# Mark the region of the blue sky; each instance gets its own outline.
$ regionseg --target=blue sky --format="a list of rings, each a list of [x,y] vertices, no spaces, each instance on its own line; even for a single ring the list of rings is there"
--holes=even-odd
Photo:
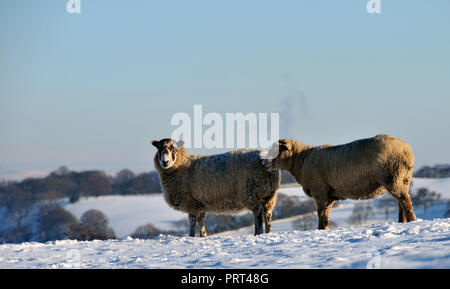
[[[77,170],[101,169],[111,173],[126,167],[139,172],[153,169],[152,159],[155,151],[148,141],[169,136],[175,127],[170,125],[170,117],[177,112],[193,113],[193,104],[202,104],[204,112],[280,112],[282,137],[294,138],[309,144],[338,144],[386,132],[404,139],[413,147],[417,166],[450,162],[448,144],[450,140],[450,0],[424,1],[382,0],[382,14],[367,14],[365,0],[351,1],[196,1],[119,1],[81,0],[81,14],[68,14],[65,8],[67,0],[39,1],[7,0],[0,2],[0,172],[23,170],[51,170],[61,165]]]

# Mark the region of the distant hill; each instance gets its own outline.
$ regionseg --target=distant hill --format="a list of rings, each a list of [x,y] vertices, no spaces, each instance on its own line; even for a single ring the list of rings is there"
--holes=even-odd
[[[424,166],[414,173],[414,177],[421,178],[446,178],[450,177],[450,164],[439,164],[431,167],[429,166]]]
[[[288,184],[297,183],[293,176],[287,171],[283,170],[281,170],[281,184]]]

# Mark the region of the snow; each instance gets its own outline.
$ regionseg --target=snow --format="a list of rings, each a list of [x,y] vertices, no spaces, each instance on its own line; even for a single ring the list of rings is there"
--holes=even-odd
[[[110,224],[118,237],[125,237],[132,234],[137,227],[145,224],[150,223],[161,229],[176,229],[176,222],[187,218],[187,214],[171,209],[166,203],[162,194],[155,195],[135,196],[106,196],[97,198],[93,197],[80,199],[80,201],[73,204],[68,204],[65,208],[79,219],[83,213],[90,209],[96,209],[102,211],[109,219]]]
[[[450,268],[450,219],[425,220],[420,220],[410,223],[389,223],[341,228],[328,231],[319,230],[278,232],[256,236],[250,234],[240,235],[221,234],[203,238],[179,237],[161,235],[157,238],[150,240],[133,239],[129,237],[121,240],[95,241],[74,241],[70,240],[41,243],[8,244],[0,245],[0,268],[368,268]]]
[[[128,236],[139,226],[150,222],[162,229],[175,229],[178,220],[186,220],[186,214],[171,209],[165,202],[162,194],[146,196],[110,196],[82,199],[74,204],[64,203],[65,208],[80,218],[83,213],[90,209],[99,209],[107,215],[119,239],[104,241],[80,241],[68,240],[40,243],[4,244],[0,246],[0,268],[368,268],[450,268],[450,219],[442,219],[446,208],[446,203],[450,196],[450,179],[414,179],[414,188],[426,187],[441,194],[443,201],[437,202],[425,212],[420,208],[414,208],[419,221],[402,224],[391,221],[397,219],[397,210],[391,213],[389,222],[379,211],[370,220],[370,224],[362,226],[350,226],[347,221],[352,212],[354,204],[362,201],[347,200],[340,203],[339,207],[331,209],[330,220],[338,226],[328,231],[311,230],[307,231],[297,231],[293,223],[302,216],[275,220],[272,227],[273,233],[254,236],[252,226],[203,238],[178,237],[161,235],[153,240],[134,239]],[[297,196],[304,200],[308,199],[299,186],[282,187],[279,191],[290,196]]]

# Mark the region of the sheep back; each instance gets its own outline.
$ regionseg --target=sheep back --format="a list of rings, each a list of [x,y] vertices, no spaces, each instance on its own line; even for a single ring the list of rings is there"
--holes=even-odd
[[[172,208],[190,213],[203,211],[217,213],[236,213],[245,209],[250,209],[256,203],[266,197],[275,193],[280,183],[280,170],[268,171],[262,166],[261,157],[261,150],[251,149],[243,149],[221,154],[207,156],[193,155],[188,156],[189,160],[171,172],[160,171],[161,182],[167,202]]]
[[[346,144],[334,146],[329,145],[311,148],[302,165],[301,177],[305,191],[329,191],[334,199],[371,199],[383,193],[386,189],[403,190],[409,188],[409,182],[411,178],[414,164],[414,157],[410,145],[398,138],[387,135],[379,135],[372,138],[362,139]]]

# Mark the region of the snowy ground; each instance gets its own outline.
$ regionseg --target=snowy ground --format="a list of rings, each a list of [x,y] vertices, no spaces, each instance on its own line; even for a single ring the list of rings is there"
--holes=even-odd
[[[245,235],[219,235],[201,238],[162,236],[152,240],[127,239],[121,240],[83,242],[75,241],[59,241],[46,243],[0,244],[0,268],[215,268],[395,268],[450,268],[450,219],[437,219],[430,221],[420,221],[403,224],[395,223],[377,224],[366,226],[340,228],[329,231],[312,230],[265,234],[259,236]]]
[[[374,224],[362,226],[350,226],[347,221],[357,201],[347,200],[331,211],[330,220],[338,226],[329,231],[297,231],[293,223],[303,216],[299,216],[273,221],[273,233],[253,237],[253,227],[248,227],[203,238],[163,236],[150,240],[130,239],[129,235],[139,226],[150,222],[163,229],[174,229],[178,220],[187,218],[185,214],[172,210],[165,202],[162,195],[150,196],[112,196],[83,199],[74,204],[65,203],[65,207],[79,218],[86,211],[93,208],[101,210],[109,217],[111,225],[117,233],[119,240],[85,242],[71,241],[60,241],[44,243],[0,244],[0,268],[176,268],[364,268],[368,267],[387,268],[450,268],[450,219],[443,218],[447,202],[450,198],[450,178],[446,179],[414,179],[414,188],[426,187],[441,194],[443,201],[437,202],[425,213],[422,208],[415,208],[416,214],[421,220],[412,223],[400,224],[385,220],[383,215],[379,212],[369,220]],[[299,186],[279,189],[282,193],[307,199],[301,188]],[[390,214],[390,220],[396,220],[397,210]]]

